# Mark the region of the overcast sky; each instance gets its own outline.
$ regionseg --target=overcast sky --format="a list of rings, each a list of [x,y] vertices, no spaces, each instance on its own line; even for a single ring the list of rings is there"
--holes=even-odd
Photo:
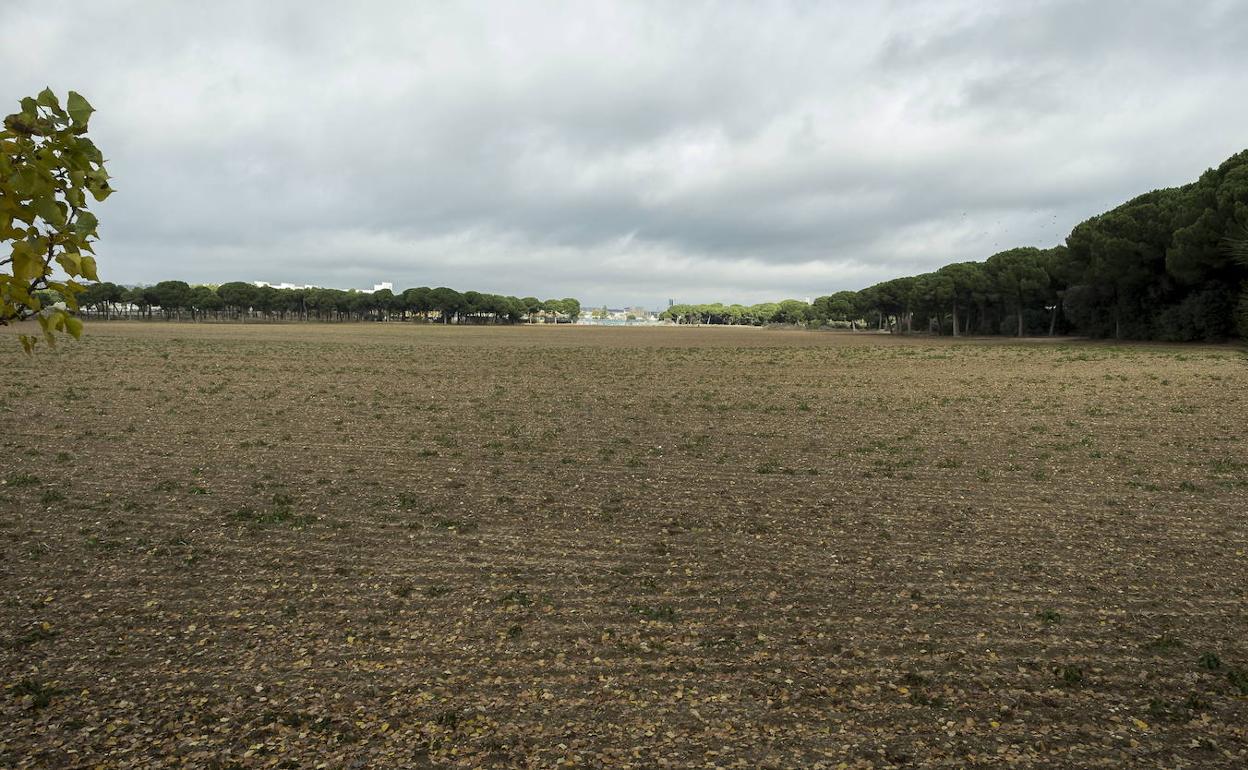
[[[0,109],[44,88],[81,91],[97,109],[90,133],[107,156],[118,194],[99,205],[101,277],[118,282],[268,280],[344,287],[440,285],[517,295],[574,296],[590,306],[805,298],[988,255],[1011,246],[1056,244],[1081,220],[1147,190],[1184,183],[1248,145],[1248,2],[844,2],[641,3],[192,2],[3,0],[0,4]]]

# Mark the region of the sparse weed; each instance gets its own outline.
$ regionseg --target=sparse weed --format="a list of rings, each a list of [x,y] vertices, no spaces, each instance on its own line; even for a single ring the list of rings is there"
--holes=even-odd
[[[1043,609],[1035,613],[1035,617],[1043,623],[1050,625],[1059,623],[1062,619],[1062,615],[1054,609]]]
[[[674,622],[676,618],[676,610],[670,605],[665,604],[656,606],[644,605],[630,605],[630,610],[635,613],[649,620],[667,622]]]
[[[39,485],[41,482],[39,477],[33,474],[24,472],[10,475],[6,480],[7,487],[16,488]]]

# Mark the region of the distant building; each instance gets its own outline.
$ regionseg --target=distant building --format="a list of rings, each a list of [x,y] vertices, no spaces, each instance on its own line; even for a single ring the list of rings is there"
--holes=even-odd
[[[639,306],[634,306],[622,308],[611,308],[603,306],[581,314],[577,322],[582,325],[599,325],[614,326],[659,324],[658,313]]]

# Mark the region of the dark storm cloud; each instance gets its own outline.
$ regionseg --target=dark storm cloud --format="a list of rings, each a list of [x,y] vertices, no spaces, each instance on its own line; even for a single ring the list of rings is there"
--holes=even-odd
[[[19,43],[0,50],[0,92],[12,101],[46,86],[83,91],[98,109],[92,132],[107,153],[120,192],[101,207],[105,277],[120,281],[257,279],[364,287],[378,281],[579,297],[590,304],[806,297],[989,254],[1014,245],[1053,245],[1080,220],[1148,189],[1182,183],[1246,145],[1248,72],[1240,64],[1248,17],[1244,4],[1127,2],[814,4],[590,3],[364,3],[353,9],[321,3],[162,3],[135,1],[80,4],[9,2],[0,7],[0,23]]]

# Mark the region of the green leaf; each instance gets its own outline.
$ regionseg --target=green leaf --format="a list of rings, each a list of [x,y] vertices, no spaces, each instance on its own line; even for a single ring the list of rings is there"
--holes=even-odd
[[[59,227],[65,223],[65,215],[55,198],[50,195],[46,195],[36,198],[33,202],[33,207],[36,213],[48,223]]]
[[[14,191],[21,197],[27,197],[35,195],[42,183],[42,175],[30,164],[24,164],[18,168],[18,173],[10,182]]]
[[[110,188],[92,188],[92,194],[96,201],[102,201],[112,194],[114,190]]]
[[[74,91],[70,91],[67,100],[67,107],[71,118],[75,126],[86,127],[90,117],[94,110],[84,97]]]
[[[12,257],[13,275],[15,279],[23,283],[28,283],[43,275],[43,268],[41,257],[28,241],[17,241],[12,248]]]
[[[81,209],[86,205],[86,200],[81,186],[71,186],[64,190],[66,201],[72,206]]]
[[[74,252],[64,252],[56,256],[57,261],[68,276],[76,276],[81,274],[81,254]]]
[[[104,173],[103,165],[104,159],[102,153],[94,144],[91,140],[84,136],[80,136],[76,140],[77,147],[83,154],[86,158],[95,163],[100,165],[99,173]],[[107,178],[106,174],[103,175]]]
[[[76,339],[80,337],[82,332],[83,324],[81,320],[73,316],[65,315],[65,327],[67,332]]]
[[[56,111],[60,111],[59,100],[53,91],[49,88],[45,88],[42,92],[39,93],[36,100],[38,105],[50,108]]]
[[[90,234],[94,232],[98,225],[98,219],[89,211],[82,210],[78,214],[78,218],[75,224],[75,230],[81,234]]]

